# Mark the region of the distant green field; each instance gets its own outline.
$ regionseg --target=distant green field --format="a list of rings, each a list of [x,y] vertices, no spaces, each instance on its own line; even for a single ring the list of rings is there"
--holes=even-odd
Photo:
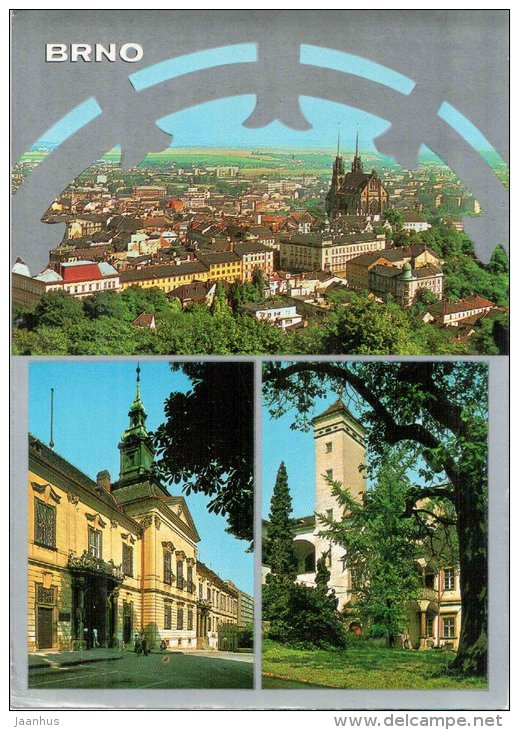
[[[253,177],[264,174],[268,175],[273,171],[282,171],[284,176],[288,177],[306,174],[329,175],[335,150],[313,149],[276,148],[269,149],[261,148],[256,149],[211,147],[197,148],[179,148],[171,147],[159,152],[148,154],[140,164],[141,167],[158,167],[175,162],[178,166],[198,165],[202,167],[221,166],[237,166],[244,177]],[[379,170],[389,166],[394,167],[397,163],[390,157],[378,155],[375,151],[361,151],[365,170],[375,167]],[[506,186],[508,178],[508,170],[499,156],[492,152],[482,151],[482,155]],[[50,152],[33,150],[22,155],[18,162],[31,162],[38,165]],[[420,164],[430,164],[443,165],[442,161],[426,148],[421,149]],[[109,162],[117,164],[120,158],[120,150],[112,149],[96,162]],[[344,150],[343,155],[346,161],[353,155],[353,150]]]

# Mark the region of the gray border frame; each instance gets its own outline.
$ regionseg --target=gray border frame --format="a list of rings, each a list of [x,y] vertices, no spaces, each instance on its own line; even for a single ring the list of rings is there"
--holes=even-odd
[[[255,533],[255,682],[253,690],[28,690],[27,685],[27,600],[26,589],[27,541],[26,476],[28,464],[27,447],[28,401],[28,362],[65,360],[58,357],[13,357],[11,361],[11,447],[10,521],[11,539],[11,595],[12,709],[31,709],[251,709],[404,710],[495,710],[508,708],[509,682],[509,601],[509,555],[508,406],[508,358],[410,357],[391,356],[383,359],[396,361],[457,360],[481,360],[488,362],[489,374],[489,690],[368,690],[312,689],[260,690],[260,648],[261,554],[259,538],[261,531],[261,383],[258,377],[263,362],[270,360],[315,360],[315,357],[233,357],[149,357],[153,360],[177,361],[200,360],[217,361],[229,359],[254,361],[256,377],[255,398],[256,454]],[[98,361],[137,361],[138,357],[80,357],[73,360]],[[333,361],[378,361],[376,357],[331,357],[318,358]]]
[[[131,67],[98,65],[94,80],[89,66],[78,68],[71,85],[68,64],[54,65],[50,76],[42,61],[42,42],[78,42],[103,40],[107,29],[113,43],[134,40],[134,16],[123,10],[16,10],[12,14],[13,40],[12,86],[25,92],[13,95],[14,159],[34,142],[59,116],[93,94],[107,111],[97,122],[55,152],[23,185],[13,202],[13,256],[26,255],[33,268],[61,236],[62,227],[40,224],[39,217],[56,192],[116,142],[123,143],[123,164],[134,165],[147,151],[164,148],[169,142],[155,126],[148,110],[162,109],[163,87],[135,96],[127,83],[128,73],[163,59],[163,47],[173,47],[175,55],[235,42],[257,42],[259,63],[247,73],[243,70],[225,68],[225,82],[242,93],[257,93],[258,104],[247,125],[260,128],[276,117],[294,129],[306,128],[297,99],[299,87],[306,93],[324,90],[326,97],[344,103],[354,98],[361,108],[388,112],[389,96],[369,84],[315,68],[310,78],[299,65],[298,44],[309,43],[355,52],[406,74],[411,56],[418,89],[391,113],[392,128],[378,140],[379,151],[393,155],[405,166],[414,166],[420,142],[426,141],[487,203],[485,217],[469,220],[466,226],[481,258],[489,258],[489,241],[508,243],[508,197],[492,178],[485,164],[462,142],[432,120],[441,101],[447,98],[481,129],[504,158],[508,152],[508,9],[263,10],[140,10],[139,41],[146,45],[143,62]],[[12,668],[12,700],[14,709],[298,708],[303,709],[505,709],[508,701],[508,594],[509,590],[508,515],[508,357],[484,358],[489,364],[490,431],[489,436],[489,560],[490,666],[488,691],[260,690],[260,644],[256,633],[255,690],[183,690],[179,699],[173,690],[106,690],[106,700],[101,690],[27,691],[26,612],[27,514],[25,492],[27,460],[27,382],[29,361],[64,359],[16,357],[11,359],[11,529],[13,570],[11,574]],[[256,379],[256,456],[255,535],[258,548],[261,529],[261,383]],[[260,617],[261,552],[255,550],[255,620],[258,633]],[[255,360],[257,376],[266,357],[163,357],[154,360]],[[199,99],[223,82],[219,70],[204,72]],[[178,99],[191,98],[190,79],[170,84]],[[387,357],[396,360],[463,360],[472,358]],[[98,357],[83,360],[137,360],[130,357]],[[120,113],[131,104],[133,125]],[[452,52],[456,56],[457,74],[449,73]],[[376,24],[378,43],[373,45],[370,27]],[[393,41],[403,22],[408,31]],[[485,28],[491,43],[481,39],[481,26]],[[317,359],[311,357],[269,358],[279,360]],[[501,109],[503,114],[487,114],[488,109]],[[350,360],[376,360],[381,358],[359,357]],[[332,355],[321,359],[346,360]]]

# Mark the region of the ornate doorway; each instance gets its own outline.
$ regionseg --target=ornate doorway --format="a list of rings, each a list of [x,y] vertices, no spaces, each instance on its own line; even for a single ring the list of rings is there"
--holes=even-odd
[[[115,647],[118,643],[118,627],[117,623],[118,611],[118,599],[119,587],[123,579],[121,568],[116,566],[111,562],[106,562],[85,552],[79,557],[70,556],[69,565],[73,578],[73,592],[74,614],[73,630],[74,642],[77,648],[91,649],[98,647]]]

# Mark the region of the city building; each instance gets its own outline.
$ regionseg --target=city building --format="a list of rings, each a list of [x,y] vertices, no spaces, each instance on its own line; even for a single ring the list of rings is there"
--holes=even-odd
[[[200,611],[198,627],[198,642],[199,648],[207,648],[231,651],[237,649],[238,635],[238,589],[227,581],[222,580],[218,575],[199,560],[197,564],[198,588],[198,603]]]
[[[240,306],[242,311],[255,317],[260,320],[266,321],[283,330],[289,327],[299,325],[303,322],[303,316],[297,312],[296,305],[280,300],[268,300],[263,303],[247,303]]]
[[[420,232],[428,230],[431,226],[422,214],[412,211],[403,211],[402,214],[403,218],[402,229],[411,232]]]
[[[46,292],[46,288],[45,283],[36,279],[31,276],[29,269],[22,259],[18,258],[12,270],[11,278],[12,294],[12,302],[14,306],[30,306],[39,302]]]
[[[382,253],[373,253],[361,255],[348,261],[347,266],[347,279],[349,287],[358,290],[367,290],[383,298],[389,294],[398,301],[400,305],[406,307],[412,304],[420,288],[425,288],[432,292],[441,300],[443,296],[443,273],[441,269],[439,256],[424,244],[416,244],[412,246],[387,249]]]
[[[191,261],[181,264],[168,264],[147,266],[141,269],[133,269],[120,272],[120,290],[123,291],[132,286],[138,286],[144,288],[156,287],[167,293],[185,284],[190,284],[194,281],[206,281],[209,277],[209,270],[207,266],[200,261]]]
[[[253,597],[238,588],[238,618],[237,620],[239,629],[248,626],[252,626],[254,622],[254,604]]]
[[[80,261],[56,263],[34,277],[31,277],[28,267],[20,260],[15,263],[12,272],[12,280],[13,300],[14,304],[30,304],[39,301],[43,295],[51,291],[63,291],[78,298],[83,298],[104,291],[118,291],[120,280],[119,273],[115,268],[106,262]]]
[[[146,426],[146,414],[140,394],[140,370],[138,366],[136,396],[129,409],[129,424],[119,442],[120,468],[119,479],[113,483],[107,470],[101,470],[94,481],[57,453],[33,436],[29,436],[28,593],[28,642],[30,651],[90,649],[96,646],[119,648],[132,646],[136,632],[146,635],[150,648],[157,648],[163,640],[167,647],[183,649],[232,647],[229,637],[237,632],[238,592],[197,560],[200,538],[185,498],[170,494],[154,473],[154,448]]]
[[[241,274],[243,282],[250,282],[255,272],[261,272],[267,277],[271,275],[274,270],[274,256],[275,252],[272,248],[257,241],[247,241],[243,243],[236,243],[234,246],[234,253],[241,259],[242,265],[242,269]]]
[[[390,294],[402,307],[407,307],[413,304],[419,291],[425,289],[433,293],[438,299],[442,299],[443,293],[443,274],[440,268],[432,265],[428,265],[413,269],[410,263],[406,262],[401,269],[392,265],[378,264],[371,268],[369,272],[369,290],[376,295],[386,299]]]
[[[427,321],[434,321],[443,325],[457,326],[469,318],[487,313],[496,308],[494,303],[474,293],[455,302],[444,300],[439,304],[429,307],[428,312],[431,314]]]
[[[351,166],[351,171],[346,174],[344,162],[339,150],[339,139],[337,146],[337,154],[334,162],[330,189],[326,196],[326,211],[328,216],[333,219],[343,214],[354,215],[379,215],[389,206],[389,195],[374,169],[369,173],[364,173],[362,161],[359,155],[358,138],[357,134],[355,154]]]
[[[366,493],[365,468],[365,429],[340,398],[312,420],[315,458],[315,510],[313,514],[294,518],[292,522],[294,531],[294,550],[298,567],[297,581],[308,586],[315,586],[317,560],[323,557],[330,574],[328,585],[329,591],[337,600],[338,610],[343,612],[347,628],[352,630],[360,625],[355,608],[356,585],[344,549],[320,534],[324,526],[316,515],[324,515],[329,519],[340,520],[343,516],[343,509],[332,492],[331,480],[339,482],[348,488],[353,498],[362,505]],[[434,645],[448,645],[456,649],[460,633],[461,605],[458,564],[438,569],[434,563],[419,558],[416,565],[423,583],[419,600],[409,606],[408,632],[410,644],[413,648],[428,648]],[[270,570],[264,565],[263,580]]]
[[[141,199],[143,198],[156,199],[156,198],[161,199],[167,197],[167,189],[165,186],[151,185],[142,185],[140,186],[134,186],[132,190],[134,197]]]
[[[297,272],[306,272],[325,271],[340,275],[345,275],[347,268],[347,262],[363,254],[384,250],[386,246],[385,234],[366,233],[340,234],[334,234],[329,230],[321,233],[295,234],[290,237],[282,237],[280,248],[280,264],[282,269]]]

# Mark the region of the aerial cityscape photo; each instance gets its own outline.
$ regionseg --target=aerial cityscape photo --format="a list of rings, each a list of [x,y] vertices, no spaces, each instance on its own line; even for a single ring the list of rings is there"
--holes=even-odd
[[[419,168],[410,172],[378,153],[373,140],[390,126],[383,120],[343,105],[313,101],[313,130],[298,133],[276,122],[261,130],[248,130],[240,123],[247,115],[246,99],[206,103],[159,120],[159,127],[174,136],[170,148],[148,155],[138,167],[121,168],[121,150],[115,147],[73,181],[50,205],[42,220],[49,224],[64,224],[67,232],[50,251],[45,270],[31,271],[29,262],[18,259],[13,269],[13,351],[17,355],[201,354],[505,354],[508,347],[508,260],[502,247],[496,247],[487,266],[479,261],[463,228],[463,217],[481,215],[480,204],[453,172],[426,147],[422,147]],[[14,166],[13,185],[15,191],[59,141],[43,137]],[[491,148],[479,150],[505,186],[508,182],[506,164]]]

